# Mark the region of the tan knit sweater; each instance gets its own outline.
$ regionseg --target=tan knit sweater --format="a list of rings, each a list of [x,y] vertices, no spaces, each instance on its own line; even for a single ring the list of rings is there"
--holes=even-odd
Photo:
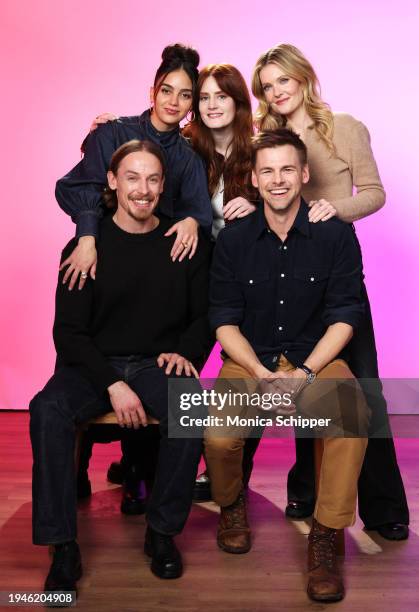
[[[333,140],[337,153],[332,157],[326,146],[320,139],[314,129],[307,129],[305,141],[308,151],[308,159],[310,174],[310,181],[303,189],[303,197],[307,202],[323,198],[327,200],[336,208],[338,217],[346,222],[352,222],[378,211],[385,203],[385,194],[370,144],[370,138],[367,128],[359,121],[348,114],[340,113],[334,115],[334,135]],[[354,186],[357,192],[353,196]]]

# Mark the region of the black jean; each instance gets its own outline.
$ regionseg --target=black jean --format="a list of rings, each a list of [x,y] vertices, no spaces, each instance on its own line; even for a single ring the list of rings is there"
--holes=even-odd
[[[345,357],[351,370],[360,383],[371,411],[371,433],[361,473],[358,482],[358,502],[360,518],[367,527],[375,527],[391,522],[409,523],[409,512],[403,483],[398,465],[394,444],[388,422],[387,407],[378,373],[377,355],[371,311],[365,284],[363,282],[363,293],[366,311],[363,323],[355,332],[345,351]],[[314,439],[296,438],[296,462],[289,472],[287,486],[288,500],[302,502],[314,505],[315,493],[314,456]],[[374,437],[374,433],[379,429],[381,434],[388,437]]]
[[[106,393],[101,398],[92,385],[74,367],[60,367],[42,391],[35,396],[30,404],[30,431],[33,453],[33,543],[38,544],[55,544],[75,539],[77,535],[76,482],[74,455],[77,425],[113,410]],[[147,413],[159,420],[159,426],[161,437],[156,476],[147,511],[147,523],[158,532],[168,535],[177,535],[183,528],[191,508],[193,489],[202,447],[202,439],[180,439],[168,437],[168,376],[156,364],[156,359],[133,357],[110,358],[111,365],[120,373],[122,378],[139,396]]]

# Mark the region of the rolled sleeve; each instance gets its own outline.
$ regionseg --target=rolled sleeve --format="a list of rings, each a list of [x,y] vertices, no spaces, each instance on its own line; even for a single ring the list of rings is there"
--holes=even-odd
[[[325,324],[329,326],[339,322],[346,323],[354,328],[358,327],[364,314],[364,304],[361,291],[362,265],[361,259],[355,236],[351,227],[343,224],[339,238],[336,242],[333,265],[327,287],[325,299],[325,307],[323,317]]]
[[[229,229],[221,231],[216,244],[210,275],[210,305],[209,316],[211,329],[215,331],[219,327],[226,325],[235,325],[239,326],[243,322],[245,303],[243,293],[239,283],[235,277],[234,269],[232,261],[227,249]]]

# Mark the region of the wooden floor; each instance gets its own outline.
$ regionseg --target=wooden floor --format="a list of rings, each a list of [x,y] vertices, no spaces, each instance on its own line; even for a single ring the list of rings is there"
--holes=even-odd
[[[419,471],[419,439],[398,440],[397,449],[409,499],[412,517],[410,537],[407,542],[389,543],[374,532],[364,532],[360,523],[347,530],[345,571],[347,595],[342,603],[325,605],[310,603],[305,594],[305,569],[308,522],[291,522],[284,517],[286,473],[293,459],[293,441],[267,439],[260,445],[249,495],[250,517],[255,545],[248,555],[229,555],[217,549],[215,542],[217,511],[213,504],[194,505],[184,533],[176,539],[184,557],[185,573],[180,580],[162,581],[152,575],[142,551],[145,523],[143,517],[126,517],[119,512],[120,488],[106,482],[106,471],[109,461],[119,458],[118,444],[96,445],[90,471],[93,488],[93,497],[79,506],[79,541],[83,556],[84,576],[80,582],[77,609],[81,611],[178,611],[244,612],[336,609],[354,612],[418,611],[419,607]],[[49,565],[47,548],[33,546],[31,542],[31,458],[27,413],[0,413],[0,590],[40,590]]]

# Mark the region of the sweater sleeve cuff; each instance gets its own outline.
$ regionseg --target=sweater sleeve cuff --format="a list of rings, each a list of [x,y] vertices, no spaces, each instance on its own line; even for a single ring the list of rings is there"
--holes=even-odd
[[[94,373],[90,372],[89,374],[91,379],[91,381],[100,395],[107,392],[108,387],[113,384],[121,380],[122,380],[121,375],[116,372],[110,365],[106,365],[103,369],[99,371]]]

